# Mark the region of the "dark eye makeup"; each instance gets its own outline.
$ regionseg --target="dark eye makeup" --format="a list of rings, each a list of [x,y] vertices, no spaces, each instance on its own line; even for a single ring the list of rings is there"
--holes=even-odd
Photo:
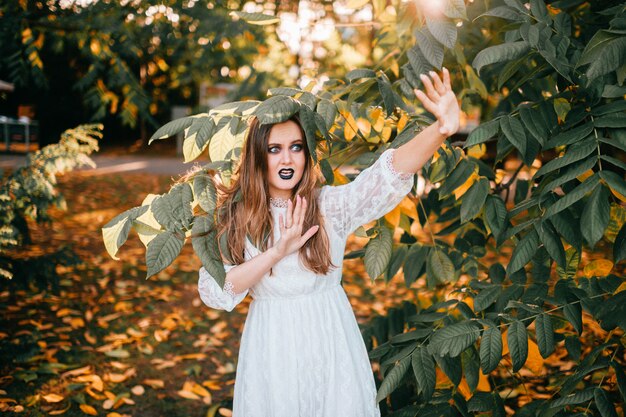
[[[291,148],[298,152],[302,150],[303,150],[303,145],[300,143],[296,143],[291,145]],[[280,146],[273,145],[268,148],[268,152],[271,153],[277,153],[279,150],[280,152]]]

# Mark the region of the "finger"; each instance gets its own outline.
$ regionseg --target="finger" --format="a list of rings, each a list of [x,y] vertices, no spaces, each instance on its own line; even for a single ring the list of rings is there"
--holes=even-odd
[[[313,226],[302,236],[301,241],[301,245],[304,245],[319,229],[319,225],[314,225],[316,226]]]
[[[428,96],[431,100],[436,101],[438,100],[439,96],[435,90],[433,85],[429,77],[424,74],[420,74],[420,77],[423,83],[425,91]]]
[[[451,85],[450,74],[447,68],[445,67],[443,67],[443,81],[446,88],[446,89],[451,90],[452,90]]]
[[[436,72],[430,70],[429,74],[431,77],[433,81],[435,89],[440,95],[444,95],[446,91],[444,85],[439,76]]]
[[[427,110],[434,115],[436,115],[437,110],[437,106],[431,101],[425,93],[420,90],[415,90],[415,93],[417,97],[422,103],[425,109]]]
[[[283,231],[285,227],[283,218],[282,214],[279,214],[279,228],[281,231],[281,232]]]
[[[308,203],[305,197],[302,197],[302,206],[300,220],[300,226],[302,226],[306,217],[307,207],[308,207]]]
[[[291,199],[288,200],[286,218],[285,227],[287,228],[291,227],[293,220],[293,204],[291,200]]]
[[[296,226],[300,224],[301,212],[302,204],[302,200],[299,194],[298,196],[297,194],[296,199],[294,212],[293,219],[293,225]]]

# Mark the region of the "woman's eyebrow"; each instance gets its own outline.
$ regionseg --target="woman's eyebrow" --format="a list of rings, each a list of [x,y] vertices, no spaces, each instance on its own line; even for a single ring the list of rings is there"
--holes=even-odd
[[[303,139],[296,139],[292,141],[291,144],[297,143],[299,142],[303,142]],[[281,145],[283,144],[277,143],[268,143],[268,146],[272,146]]]

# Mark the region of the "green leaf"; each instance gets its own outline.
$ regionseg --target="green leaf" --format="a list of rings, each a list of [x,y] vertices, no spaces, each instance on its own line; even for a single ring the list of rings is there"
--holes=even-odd
[[[470,133],[466,142],[464,146],[466,149],[472,146],[486,142],[497,134],[500,130],[500,123],[499,119],[495,119],[490,121],[482,123],[477,127]]]
[[[583,236],[591,248],[601,239],[609,223],[610,217],[610,205],[609,201],[610,193],[602,184],[594,190],[586,204],[581,217],[581,231]]]
[[[586,75],[588,79],[588,85],[592,80],[616,70],[626,61],[626,37],[622,36],[615,39],[605,42],[599,50],[597,55],[587,70]]]
[[[102,234],[105,247],[110,256],[116,260],[120,259],[116,255],[119,249],[126,241],[133,221],[143,214],[148,210],[148,206],[143,206],[130,209],[116,216],[102,227]]]
[[[428,347],[429,352],[433,355],[438,356],[446,356],[454,357],[458,356],[478,339],[480,331],[473,323],[467,322],[462,322],[447,326],[434,332]]]
[[[594,127],[592,123],[585,123],[585,124],[576,128],[568,130],[557,135],[553,138],[547,141],[546,145],[543,149],[551,149],[560,146],[564,146],[573,144],[585,138],[589,137],[592,132]]]
[[[300,106],[298,102],[289,96],[273,96],[264,101],[258,106],[254,112],[261,124],[272,124],[284,122],[293,116],[298,111]]]
[[[496,369],[502,357],[503,344],[502,343],[502,335],[499,329],[493,322],[489,322],[489,326],[483,332],[480,345],[480,352],[481,366],[484,374],[487,375],[495,369]]]
[[[453,264],[449,257],[440,249],[434,246],[429,252],[427,268],[432,274],[434,279],[441,283],[449,283],[455,281],[455,269]]]
[[[326,125],[326,129],[329,130],[333,126],[337,112],[337,108],[334,103],[326,99],[323,99],[318,102],[317,107],[317,111],[322,117]]]
[[[550,117],[543,114],[546,110],[543,106],[539,106],[536,108],[529,108],[524,106],[520,106],[519,111],[520,117],[524,125],[534,138],[543,146],[549,136],[549,131],[550,127],[546,121]]]
[[[531,260],[538,248],[539,244],[539,238],[537,232],[533,229],[522,238],[516,246],[511,257],[511,260],[507,267],[507,272],[509,275],[523,268]]]
[[[376,402],[380,402],[393,392],[399,385],[402,379],[411,365],[411,356],[407,356],[398,362],[385,377],[378,391],[376,398]]]
[[[537,178],[581,160],[588,156],[597,149],[597,143],[592,140],[585,140],[585,141],[577,143],[572,146],[570,146],[562,157],[551,160],[540,168],[535,174],[533,178]]]
[[[392,232],[386,227],[380,227],[377,235],[369,241],[366,247],[365,257],[364,259],[366,271],[372,281],[382,274],[386,269],[392,254]]]
[[[537,340],[538,347],[541,354],[543,358],[547,358],[554,350],[555,346],[554,337],[554,333],[551,319],[549,315],[545,313],[540,313],[542,314],[538,315],[535,321],[535,328]]]
[[[535,229],[538,233],[539,239],[543,244],[544,247],[552,259],[554,259],[558,266],[565,267],[566,263],[565,252],[563,244],[560,236],[556,231],[550,220],[545,220],[540,222],[535,223]]]
[[[501,293],[501,285],[490,285],[483,288],[481,288],[477,295],[474,298],[474,310],[476,313],[480,312],[484,310],[490,306],[497,300]]]
[[[517,42],[507,43],[486,48],[479,52],[472,63],[472,65],[480,75],[480,71],[484,66],[496,63],[508,61],[520,58],[530,50],[530,46],[528,42],[524,41],[519,41]]]
[[[184,243],[183,239],[179,237],[171,231],[165,231],[156,236],[148,244],[146,254],[147,278],[151,277],[164,269],[171,264],[181,251]]]
[[[486,178],[481,178],[474,183],[464,195],[462,198],[461,211],[460,210],[461,222],[464,223],[473,219],[479,215],[483,208],[490,189],[489,182]]]
[[[613,147],[621,150],[625,152],[626,152],[626,141],[623,137],[619,137],[609,138],[599,137],[598,140],[603,143],[607,144]],[[601,157],[605,157],[607,155],[601,155]]]
[[[564,196],[546,210],[543,218],[548,218],[558,213],[567,208],[581,199],[589,192],[595,189],[599,182],[600,178],[597,173],[596,173],[577,186],[576,188]]]
[[[594,388],[589,388],[554,400],[549,404],[550,408],[561,408],[568,405],[580,404],[590,401],[594,396]]]
[[[513,8],[506,6],[499,6],[494,8],[493,8],[478,16],[476,19],[487,16],[498,17],[507,20],[514,21],[518,21],[522,20],[520,13]]]
[[[230,15],[241,19],[252,25],[269,25],[273,24],[280,23],[280,18],[276,16],[260,13],[251,13],[239,11],[231,11]]]
[[[478,385],[479,380],[480,368],[480,360],[477,352],[474,347],[470,347],[462,352],[461,356],[464,375],[469,388],[470,392],[474,393]]]
[[[431,399],[435,391],[436,380],[435,363],[432,356],[425,347],[418,346],[411,356],[411,361],[416,381],[418,388],[418,392],[422,393],[424,401],[427,402]]]
[[[593,125],[597,128],[626,128],[626,117],[623,115],[609,115],[607,116],[602,116],[597,118],[593,121]]]
[[[575,277],[580,261],[580,254],[575,248],[571,247],[566,250],[566,267],[564,270],[561,266],[557,266],[557,275],[562,279],[570,279]]]
[[[316,131],[317,129],[314,115],[316,113],[307,106],[301,106],[299,114],[301,124],[305,133],[305,137],[309,151],[314,163],[317,163],[316,140]]]
[[[168,230],[173,231],[190,228],[192,215],[191,203],[193,199],[193,193],[189,183],[182,183],[174,186],[168,193],[157,198],[151,203],[150,208],[157,222],[163,226]]]
[[[511,116],[507,116],[500,119],[500,127],[507,138],[518,150],[523,157],[526,153],[526,141],[527,141],[524,129],[519,119]]]
[[[440,69],[443,63],[444,51],[443,47],[430,33],[426,27],[421,30],[415,31],[415,35],[417,44],[428,62],[435,68]]]
[[[605,45],[609,43],[617,38],[617,36],[605,30],[599,30],[591,39],[587,44],[576,65],[578,67],[588,64],[598,60]]]
[[[215,123],[212,118],[200,118],[195,121],[189,129],[189,134],[195,133],[195,137],[196,147],[202,151],[206,148],[206,146],[211,138],[215,132],[216,127]]]
[[[520,321],[516,320],[509,324],[507,335],[507,340],[512,361],[513,367],[513,372],[519,371],[526,361],[528,354],[528,337],[526,328]]]
[[[454,357],[433,355],[438,365],[445,374],[453,383],[453,384],[458,386],[461,382],[462,376],[462,362],[460,356]]]
[[[607,395],[603,389],[597,387],[594,391],[594,397],[596,405],[602,417],[619,417],[616,411],[613,403],[608,399]]]
[[[428,253],[428,248],[418,243],[414,243],[410,248],[407,254],[403,269],[405,280],[407,287],[416,281],[426,261]]]
[[[626,196],[626,182],[623,177],[611,171],[603,170],[599,174],[602,179],[607,182],[608,185],[611,190],[620,194],[623,196]]]
[[[592,168],[597,162],[597,157],[591,156],[584,160],[573,163],[563,172],[560,172],[558,177],[548,183],[542,187],[542,193],[552,191],[556,188],[561,186],[567,182],[572,180],[576,178]]]
[[[401,245],[392,251],[392,255],[387,268],[385,272],[385,278],[387,283],[393,278],[399,270],[403,263],[406,257],[408,250],[408,245]]]
[[[462,19],[467,20],[466,8],[464,0],[446,0],[445,5],[444,14],[448,17],[452,19]]]
[[[504,228],[507,215],[506,207],[504,202],[499,196],[488,195],[486,201],[484,217],[486,223],[495,238],[500,235]]]
[[[194,220],[192,231],[192,245],[195,252],[201,260],[202,264],[209,274],[218,284],[222,289],[224,285],[226,273],[219,249],[217,238],[217,233],[213,219],[207,216],[197,216]]]
[[[618,362],[612,361],[611,364],[615,372],[617,383],[618,389],[621,394],[622,400],[626,402],[626,374],[623,368]]]
[[[614,263],[618,263],[622,260],[626,259],[626,222],[622,227],[617,235],[614,243],[613,250]]]
[[[476,163],[470,162],[466,159],[461,159],[456,166],[448,176],[439,189],[439,195],[440,199],[444,198],[453,193],[456,189],[464,184],[467,180],[477,169]]]
[[[427,74],[432,68],[428,61],[420,49],[421,48],[417,45],[407,51],[407,56],[410,66],[412,70],[413,74],[409,74],[409,72],[405,70],[405,76],[408,81],[412,84],[413,88],[419,88],[422,83],[419,77],[420,74]],[[414,75],[415,79],[411,79],[410,75]]]
[[[150,144],[155,140],[159,140],[167,138],[175,135],[183,131],[187,128],[193,124],[194,118],[190,117],[183,117],[185,118],[176,119],[166,124],[157,130],[148,141],[148,144]]]
[[[389,117],[393,114],[396,106],[396,101],[394,97],[394,93],[390,84],[386,76],[377,77],[378,88],[383,99],[384,107],[386,111],[386,116]]]
[[[359,79],[366,78],[375,78],[377,73],[373,70],[369,69],[355,69],[350,71],[346,74],[346,79],[351,82],[352,82]]]
[[[456,43],[457,35],[457,30],[456,25],[452,22],[447,20],[443,20],[428,18],[426,18],[426,23],[429,31],[436,40],[448,48],[452,49]]]
[[[193,193],[201,208],[207,213],[213,213],[217,204],[217,192],[215,184],[212,178],[208,175],[197,175],[193,181]]]

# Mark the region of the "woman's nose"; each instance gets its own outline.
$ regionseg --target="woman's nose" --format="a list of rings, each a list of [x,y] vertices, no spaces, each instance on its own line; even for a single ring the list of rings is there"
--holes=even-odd
[[[287,163],[287,162],[291,162],[292,156],[288,149],[286,149],[281,152],[281,161]]]

